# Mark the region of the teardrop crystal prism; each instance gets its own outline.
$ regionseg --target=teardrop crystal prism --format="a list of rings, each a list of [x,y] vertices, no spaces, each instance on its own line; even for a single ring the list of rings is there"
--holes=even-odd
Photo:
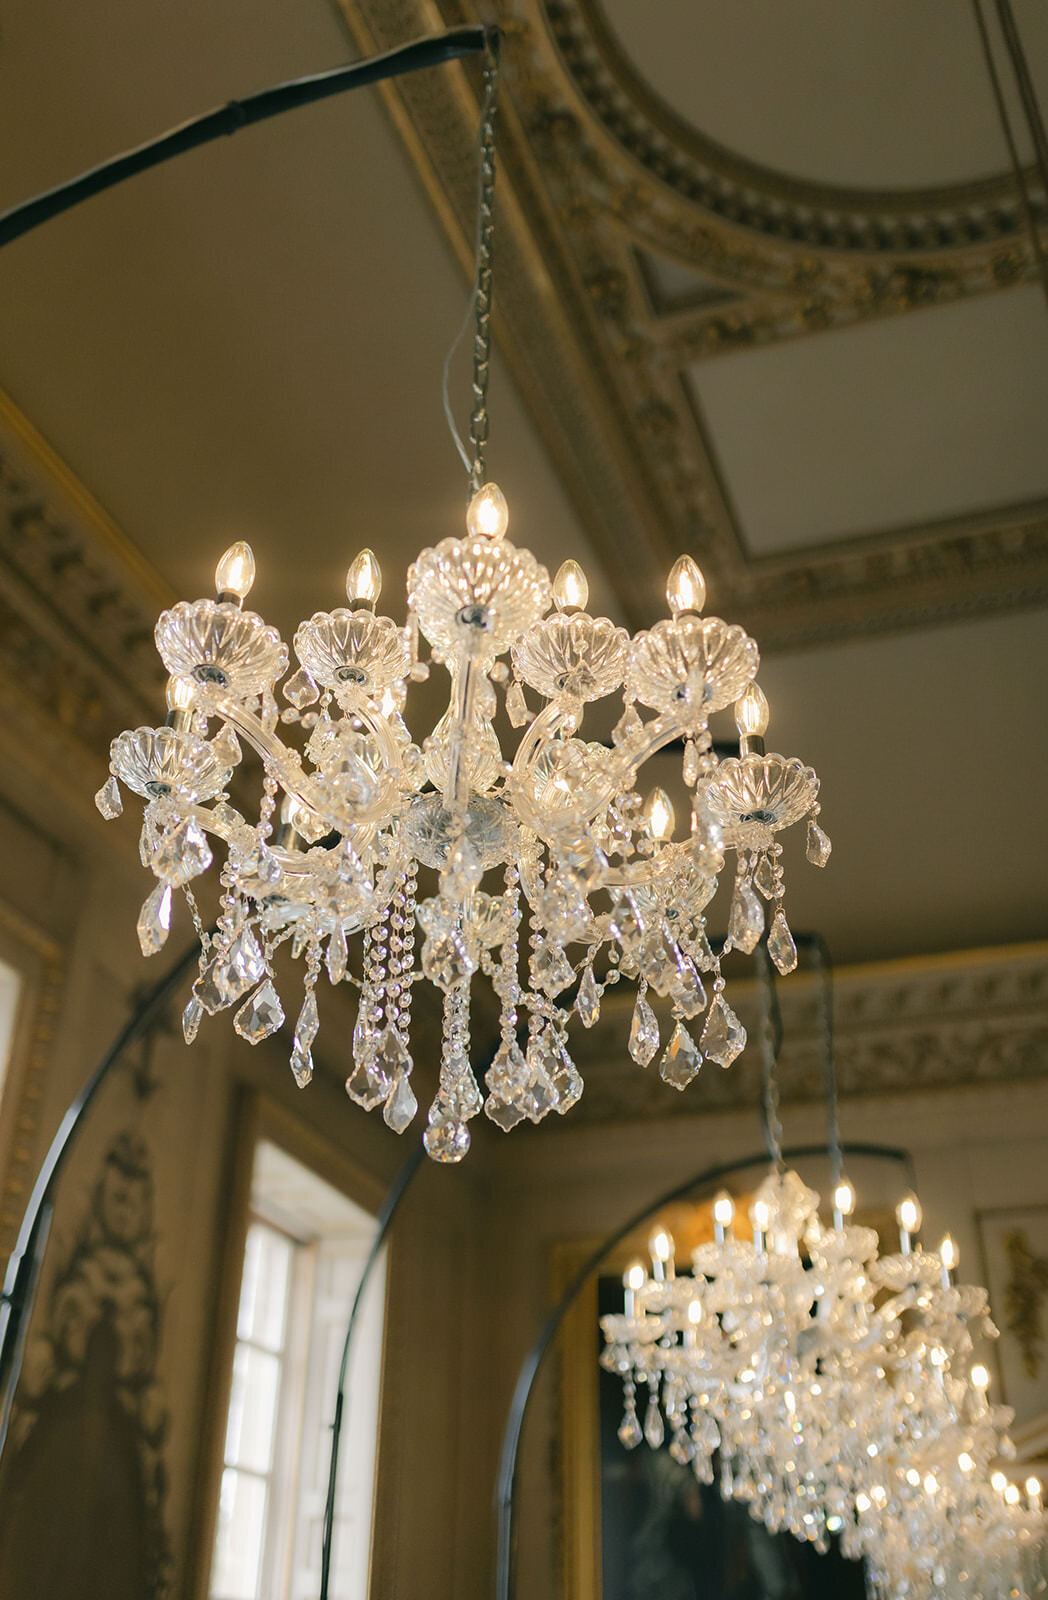
[[[313,703],[319,698],[319,691],[316,683],[306,668],[301,668],[287,679],[283,686],[283,697],[298,710]]]
[[[192,995],[184,1008],[182,1015],[182,1027],[184,1039],[187,1045],[192,1044],[196,1037],[205,1012],[203,1005],[196,995]]]
[[[664,1422],[656,1397],[652,1394],[647,1407],[644,1425],[644,1437],[650,1448],[656,1450],[660,1448],[664,1440]]]
[[[307,1052],[310,1050],[319,1028],[319,1020],[317,1003],[315,994],[311,989],[305,996],[295,1028],[294,1041],[296,1048]]]
[[[382,1069],[376,1058],[373,1057],[356,1067],[351,1075],[346,1079],[345,1088],[349,1097],[369,1112],[387,1100],[391,1089],[391,1079]]]
[[[525,1118],[525,1112],[516,1100],[503,1098],[494,1094],[489,1094],[485,1102],[484,1110],[489,1119],[504,1132],[508,1132]]]
[[[460,1162],[470,1149],[471,1138],[468,1127],[465,1123],[453,1119],[440,1117],[428,1126],[422,1139],[427,1153],[433,1160],[443,1164],[452,1164]]]
[[[682,775],[685,785],[689,788],[693,788],[697,782],[702,770],[700,755],[694,741],[690,740],[686,743],[682,766]]]
[[[340,921],[329,938],[326,957],[326,969],[330,983],[335,986],[342,981],[346,974],[348,958],[348,951],[346,935]]]
[[[166,942],[170,928],[172,909],[172,890],[170,885],[161,885],[154,889],[142,906],[137,923],[138,938],[143,955],[148,957],[158,952]]]
[[[658,1024],[654,1011],[643,995],[638,995],[634,1009],[629,1038],[629,1050],[632,1057],[640,1066],[645,1067],[649,1064],[658,1050],[660,1039]]]
[[[506,711],[511,724],[515,728],[522,727],[529,719],[529,714],[522,687],[518,681],[514,680],[507,691],[505,699]]]
[[[740,879],[736,884],[728,924],[728,933],[734,947],[748,954],[752,954],[764,930],[764,911],[750,883]]]
[[[534,982],[550,997],[555,996],[571,983],[574,976],[574,969],[561,948],[555,944],[548,942],[542,945],[533,958],[532,969]]]
[[[386,1100],[383,1112],[383,1120],[396,1134],[403,1134],[410,1125],[417,1113],[418,1103],[410,1084],[410,1079],[406,1072],[400,1072],[396,1077],[392,1091]]]
[[[763,852],[753,878],[754,884],[766,901],[775,898],[776,886],[776,875],[771,859],[767,854]]]
[[[234,1016],[234,1027],[238,1034],[254,1046],[277,1031],[284,1023],[284,1013],[279,997],[271,980],[267,979],[241,1007]]]
[[[529,1069],[523,1053],[516,1043],[504,1044],[500,1048],[486,1074],[486,1083],[493,1094],[507,1102],[513,1100],[528,1083]]]
[[[718,992],[714,997],[699,1044],[704,1056],[726,1069],[745,1048],[747,1037],[745,1029],[732,1009]]]
[[[296,1045],[290,1059],[291,1068],[295,1081],[299,1088],[305,1088],[312,1080],[314,1068],[310,1050],[301,1048]]]
[[[641,1443],[644,1436],[633,1405],[628,1405],[617,1432],[617,1436],[624,1447],[628,1449],[633,1449]]]
[[[683,1090],[699,1072],[702,1064],[702,1057],[694,1041],[682,1023],[678,1022],[660,1064],[659,1071],[662,1081],[679,1090]]]
[[[806,853],[807,860],[812,864],[823,869],[827,865],[832,849],[832,844],[829,837],[812,817],[808,825]]]
[[[785,976],[794,970],[798,963],[798,955],[796,946],[781,906],[774,915],[768,937],[767,944],[768,952],[775,966],[781,975]]]
[[[581,981],[576,999],[575,1008],[583,1024],[587,1029],[592,1028],[599,1019],[601,995],[601,991],[594,974],[592,965],[587,965]]]
[[[102,816],[106,820],[113,820],[121,815],[123,811],[123,804],[118,781],[115,775],[111,775],[107,781],[94,797],[96,806]]]
[[[242,759],[242,750],[234,730],[228,723],[224,724],[211,742],[212,754],[221,767],[230,767],[237,765]]]

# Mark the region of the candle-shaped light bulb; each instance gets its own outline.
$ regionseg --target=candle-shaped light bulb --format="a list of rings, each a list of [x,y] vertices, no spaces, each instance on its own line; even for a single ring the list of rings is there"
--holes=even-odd
[[[643,1287],[647,1275],[643,1264],[639,1261],[635,1261],[629,1265],[623,1276],[624,1296],[624,1315],[628,1318],[632,1318],[635,1314],[635,1301],[636,1293]]]
[[[705,603],[706,587],[702,573],[693,558],[687,555],[681,555],[671,569],[667,583],[666,594],[671,613],[675,616],[685,613],[700,613]]]
[[[686,1323],[684,1333],[684,1343],[686,1347],[693,1348],[697,1345],[697,1331],[703,1316],[703,1312],[701,1302],[694,1300],[688,1303],[686,1311]]]
[[[856,1197],[854,1187],[847,1178],[842,1177],[835,1188],[833,1195],[833,1205],[835,1214],[842,1218],[850,1216],[854,1212]]]
[[[375,605],[381,592],[382,578],[380,565],[373,551],[369,548],[365,548],[356,556],[347,573],[346,586],[347,596],[354,605]]]
[[[1042,1482],[1035,1476],[1031,1476],[1025,1482],[1024,1487],[1032,1509],[1038,1510],[1042,1509]]]
[[[473,497],[467,510],[467,529],[472,536],[498,540],[504,536],[508,526],[509,514],[506,499],[497,484],[490,482],[482,486]]]
[[[644,807],[644,816],[652,837],[659,842],[665,841],[672,835],[675,825],[675,811],[669,797],[661,787],[655,787],[649,796]]]
[[[583,570],[577,561],[569,558],[562,563],[555,576],[553,586],[553,596],[557,608],[562,611],[585,610],[589,596],[589,585]]]
[[[1003,1472],[996,1470],[991,1475],[991,1487],[997,1492],[1003,1494],[1008,1486],[1008,1482],[1007,1478]]]
[[[1018,1486],[1013,1483],[1008,1483],[1004,1492],[1006,1503],[1010,1505],[1015,1505],[1019,1503],[1021,1497]]]
[[[652,1233],[648,1245],[653,1265],[653,1274],[656,1281],[661,1282],[674,1275],[673,1260],[674,1249],[672,1238],[665,1229],[659,1228]]]
[[[754,680],[734,704],[735,723],[739,734],[744,737],[762,736],[766,733],[770,716],[768,699],[760,687]]]
[[[989,1386],[990,1376],[988,1369],[983,1364],[976,1364],[971,1367],[969,1375],[972,1387],[985,1393]]]
[[[975,1470],[976,1463],[973,1457],[967,1452],[962,1452],[958,1458],[958,1464],[962,1472],[969,1473]]]
[[[178,677],[170,677],[167,682],[166,693],[166,701],[169,712],[185,712],[191,708],[195,697],[195,687],[191,680]]]
[[[959,1259],[959,1251],[951,1235],[947,1233],[942,1239],[939,1250],[942,1272],[942,1287],[949,1287],[952,1280],[951,1276],[957,1266]]]
[[[767,1203],[761,1199],[756,1199],[750,1210],[754,1246],[758,1253],[763,1253],[766,1245],[766,1237],[770,1220],[770,1209]]]
[[[734,1203],[729,1193],[725,1190],[721,1190],[715,1197],[712,1209],[715,1238],[716,1242],[724,1242],[726,1229],[732,1225],[734,1219],[735,1209]]]
[[[253,584],[256,572],[255,561],[250,545],[243,541],[237,541],[226,550],[217,564],[215,575],[216,590],[219,595],[232,594],[241,602],[245,599]]]
[[[903,1254],[910,1253],[913,1235],[919,1231],[922,1219],[922,1210],[915,1195],[909,1194],[902,1199],[896,1209],[896,1218],[900,1231],[900,1249]]]

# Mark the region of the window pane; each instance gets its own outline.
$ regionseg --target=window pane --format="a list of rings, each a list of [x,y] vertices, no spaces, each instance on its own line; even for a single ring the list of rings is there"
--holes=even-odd
[[[285,1236],[261,1223],[253,1223],[249,1229],[246,1244],[244,1270],[239,1310],[237,1336],[278,1351],[283,1347],[291,1269],[294,1246]]]
[[[227,1468],[223,1474],[220,1498],[218,1528],[210,1591],[213,1600],[257,1600],[258,1595],[265,1524],[266,1486],[263,1480]]]
[[[281,1368],[279,1357],[240,1343],[235,1350],[225,1452],[226,1464],[263,1473],[271,1467]]]

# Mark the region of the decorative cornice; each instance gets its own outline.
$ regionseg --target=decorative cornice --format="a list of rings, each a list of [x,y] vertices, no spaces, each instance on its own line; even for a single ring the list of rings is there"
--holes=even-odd
[[[1048,1077],[1048,943],[841,969],[834,980],[835,1063],[842,1096],[884,1094]],[[732,998],[754,1041],[728,1072],[706,1063],[696,1081],[679,1095],[660,1081],[655,1064],[642,1072],[624,1050],[632,1011],[628,1002],[609,990],[596,1028],[574,1041],[574,1053],[586,1080],[586,1092],[572,1115],[598,1122],[688,1116],[759,1105],[761,1066],[757,1046],[757,1000],[753,984],[735,983]],[[817,1101],[824,1093],[824,1053],[817,1022],[817,993],[812,978],[800,972],[777,985],[784,1039],[778,1074],[784,1101]]]
[[[699,360],[1011,288],[1033,276],[1006,178],[937,191],[839,194],[758,169],[667,118],[615,56],[594,0],[497,0],[497,15],[505,33],[499,139],[497,333],[582,522],[617,588],[624,619],[636,627],[676,553],[691,549],[706,569],[718,606],[759,628],[763,648],[792,648],[864,633],[920,626],[1048,601],[1044,507],[1006,507],[985,515],[880,532],[764,559],[746,551],[690,393],[685,371]],[[387,105],[465,266],[472,255],[477,94],[471,71],[458,67],[384,86]],[[360,49],[387,48],[415,35],[476,18],[476,0],[339,0]],[[813,236],[747,215],[673,175],[701,156],[719,185],[748,184],[762,209],[849,202],[847,238],[820,223]],[[659,307],[644,280],[644,255],[663,255],[698,272],[706,291],[688,308]],[[639,150],[620,134],[628,127],[649,130],[651,145]]]

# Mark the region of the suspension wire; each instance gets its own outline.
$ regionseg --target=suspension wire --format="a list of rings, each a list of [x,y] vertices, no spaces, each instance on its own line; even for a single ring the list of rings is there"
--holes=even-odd
[[[996,0],[996,7],[1003,37],[1008,50],[1032,142],[1041,181],[1048,196],[1048,138],[1042,117],[1035,87],[1014,15],[1011,0]]]
[[[777,1071],[777,1060],[782,1041],[783,1031],[773,966],[763,940],[754,951],[758,982],[759,1012],[759,1035],[762,1065],[761,1126],[769,1158],[780,1175],[785,1171],[782,1149],[783,1130],[779,1111],[780,1099]]]
[[[469,478],[470,498],[483,485],[488,425],[487,400],[490,372],[493,247],[494,242],[495,128],[499,82],[499,30],[485,29],[484,87],[478,143],[477,198],[475,234],[475,270],[464,319],[445,359],[442,375],[442,397],[445,416],[452,439]],[[454,356],[471,325],[474,331],[472,381],[473,405],[470,420],[469,450],[464,442],[455,421],[450,395],[450,370]]]
[[[1027,180],[1027,174],[1019,154],[1007,107],[981,0],[971,0],[987,71],[1003,136],[1006,144],[1043,292],[1048,303],[1048,265]],[[1035,95],[1032,101],[1032,117],[1020,82],[1020,95],[1030,128],[1043,183],[1048,194],[1048,145],[1042,158],[1039,146],[1045,139]],[[1012,51],[1001,0],[996,0],[1006,43]],[[1009,12],[1012,34],[1018,47],[1018,57],[1025,72],[1025,59]],[[1014,54],[1012,58],[1018,80],[1021,73]]]
[[[821,934],[812,934],[810,943],[816,978],[816,1023],[822,1052],[827,1124],[827,1145],[829,1150],[834,1189],[840,1183],[843,1171],[843,1154],[840,1129],[839,1087],[836,1069],[834,1039],[833,972],[832,963],[826,942]]]

